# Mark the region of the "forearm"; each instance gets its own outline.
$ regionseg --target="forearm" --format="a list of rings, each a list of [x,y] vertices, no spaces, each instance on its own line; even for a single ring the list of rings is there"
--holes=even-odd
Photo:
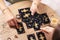
[[[8,19],[6,21],[13,18],[13,17],[7,6],[5,4],[3,0],[0,0],[0,10],[2,10],[3,14],[4,14],[6,19]],[[11,16],[12,16],[12,17],[11,18]]]

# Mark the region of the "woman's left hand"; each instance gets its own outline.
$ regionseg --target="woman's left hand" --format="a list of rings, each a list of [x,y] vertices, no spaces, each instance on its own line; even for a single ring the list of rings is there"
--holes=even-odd
[[[32,3],[30,10],[31,10],[32,14],[33,16],[34,14],[37,10],[37,4]]]
[[[36,11],[37,13],[38,5],[40,2],[40,0],[33,0],[30,10],[32,13],[33,16]]]

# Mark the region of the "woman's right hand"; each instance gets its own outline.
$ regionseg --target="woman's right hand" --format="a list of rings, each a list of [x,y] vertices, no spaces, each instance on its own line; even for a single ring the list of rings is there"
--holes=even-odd
[[[47,40],[52,40],[53,32],[54,32],[54,28],[47,26],[48,27],[41,28],[41,30],[45,35]]]

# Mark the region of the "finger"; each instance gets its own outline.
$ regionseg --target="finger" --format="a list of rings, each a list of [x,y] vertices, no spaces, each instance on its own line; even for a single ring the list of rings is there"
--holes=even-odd
[[[35,15],[33,14],[36,12],[32,11],[31,15]]]
[[[50,33],[44,30],[39,30],[42,32],[49,34]]]
[[[9,21],[8,24],[11,26],[15,26],[15,23],[13,21]]]
[[[30,10],[32,15],[34,15],[34,13],[35,13],[37,8],[35,7],[37,6],[31,6]]]
[[[31,8],[30,7],[31,15],[34,15],[34,10],[35,9]]]
[[[45,28],[47,27],[43,28],[40,28],[43,32],[50,33],[49,28]]]
[[[11,20],[8,22],[9,26],[15,26],[15,24],[13,20]]]

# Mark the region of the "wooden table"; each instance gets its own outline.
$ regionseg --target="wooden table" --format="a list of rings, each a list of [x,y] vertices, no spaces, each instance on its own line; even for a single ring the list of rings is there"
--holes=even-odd
[[[34,29],[33,28],[29,29],[28,30],[25,24],[24,25],[25,33],[23,34],[18,34],[16,30],[17,29],[11,28],[10,28],[7,22],[9,20],[13,17],[8,15],[10,14],[8,13],[9,14],[4,13],[6,14],[2,13],[0,16],[0,22],[1,32],[0,33],[2,40],[6,40],[11,38],[11,40],[27,40],[27,35],[32,34],[34,33],[35,35],[37,40],[38,40],[37,36],[36,36],[36,32],[40,32],[38,31],[34,31]],[[55,12],[54,10],[42,3],[40,3],[37,11],[39,14],[43,13],[47,13],[48,16],[51,21],[51,23],[46,25],[42,25],[42,27],[48,26],[49,25],[55,27],[58,23],[59,25],[59,18]],[[19,2],[12,5],[8,7],[9,10],[14,17],[16,17],[17,14],[19,14],[18,9],[27,8],[27,7],[31,7],[31,3],[33,2],[27,1],[22,1],[24,2]],[[16,39],[16,34],[18,37]],[[4,15],[5,15],[5,16],[4,17]],[[9,17],[8,18],[8,16],[9,16]],[[48,39],[47,38],[47,40],[48,40]]]

